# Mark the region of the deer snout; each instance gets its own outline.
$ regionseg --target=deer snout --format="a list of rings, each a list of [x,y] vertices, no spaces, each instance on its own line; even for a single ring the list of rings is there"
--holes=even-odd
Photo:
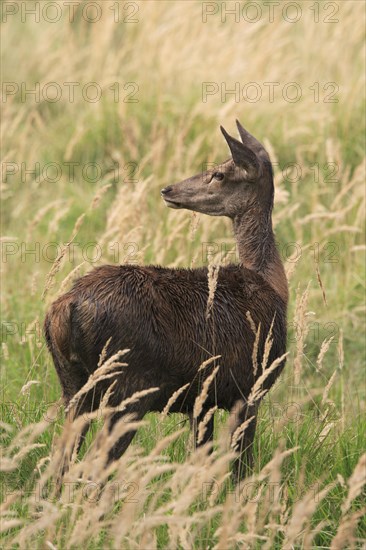
[[[181,208],[181,205],[174,199],[174,195],[173,193],[173,197],[166,196],[173,190],[173,186],[166,186],[168,187],[162,189],[161,191],[161,195],[166,205],[167,206],[171,208]]]
[[[161,195],[163,196],[169,193],[173,188],[173,185],[172,187],[171,185],[166,187],[161,190]]]

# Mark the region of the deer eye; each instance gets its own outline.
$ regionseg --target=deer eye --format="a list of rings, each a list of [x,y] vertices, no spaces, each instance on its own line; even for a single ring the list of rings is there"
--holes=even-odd
[[[212,177],[217,180],[220,181],[222,181],[224,178],[224,173],[220,172],[215,172]]]

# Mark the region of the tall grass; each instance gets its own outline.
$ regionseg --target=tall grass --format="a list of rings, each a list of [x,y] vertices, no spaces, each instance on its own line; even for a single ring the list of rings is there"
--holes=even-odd
[[[316,2],[301,2],[302,14],[296,24],[286,21],[282,3],[269,23],[267,3],[259,2],[263,15],[256,24],[222,15],[225,3],[203,23],[204,2],[158,1],[135,2],[137,23],[122,22],[132,9],[120,2],[120,22],[114,22],[113,2],[99,2],[103,14],[97,23],[86,22],[79,7],[71,23],[62,1],[62,17],[57,23],[21,19],[21,10],[2,24],[2,81],[32,88],[39,82],[40,100],[31,95],[3,95],[2,108],[2,412],[3,447],[2,472],[2,545],[6,548],[286,548],[357,548],[365,544],[364,489],[365,478],[364,269],[365,252],[364,149],[364,37],[365,5],[357,1],[319,3],[319,22],[314,22]],[[229,221],[165,209],[158,193],[163,186],[200,171],[207,162],[220,162],[229,156],[218,127],[222,123],[233,134],[235,117],[266,145],[275,164],[276,201],[273,219],[290,286],[288,360],[285,371],[262,405],[255,444],[255,473],[235,490],[227,475],[233,454],[228,441],[229,415],[217,410],[214,454],[194,450],[185,419],[178,415],[147,415],[133,443],[120,461],[105,471],[103,458],[111,444],[103,418],[109,411],[99,412],[80,456],[71,465],[59,495],[56,490],[61,451],[71,445],[75,430],[65,423],[58,382],[40,330],[47,305],[70,286],[74,278],[101,263],[141,262],[177,266],[209,265],[237,259]],[[103,91],[100,101],[87,102],[79,90],[94,81]],[[62,88],[62,98],[52,103],[41,95],[52,81]],[[242,97],[249,82],[262,91],[261,99],[253,103]],[[287,85],[295,82],[302,95],[296,103],[282,96]],[[203,99],[204,83],[216,83],[219,91]],[[73,103],[64,82],[78,82]],[[115,429],[121,432],[133,427],[133,419],[126,419]],[[220,95],[239,84],[240,97]],[[325,22],[334,6],[338,7],[337,22]],[[272,102],[266,83],[276,83]],[[101,171],[95,172],[86,164],[95,163]],[[75,163],[73,179],[70,175],[70,162]]]

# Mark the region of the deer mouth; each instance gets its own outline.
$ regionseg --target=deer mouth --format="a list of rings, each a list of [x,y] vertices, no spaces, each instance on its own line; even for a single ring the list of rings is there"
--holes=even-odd
[[[179,202],[166,198],[167,197],[163,197],[164,203],[165,201],[166,206],[171,208],[176,209],[182,208],[181,202],[180,204]]]

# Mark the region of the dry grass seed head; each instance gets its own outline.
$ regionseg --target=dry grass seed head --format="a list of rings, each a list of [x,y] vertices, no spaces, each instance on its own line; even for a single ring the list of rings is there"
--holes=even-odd
[[[209,291],[206,308],[206,318],[207,320],[210,316],[213,305],[215,293],[216,291],[220,265],[214,265],[210,263],[208,267],[208,287]]]
[[[334,336],[332,336],[328,338],[330,339],[324,339],[321,345],[321,346],[317,359],[316,363],[318,371],[319,370],[321,370],[324,357],[328,350],[334,338]]]
[[[204,437],[207,430],[207,426],[216,411],[217,411],[218,407],[214,406],[215,407],[210,408],[208,412],[205,415],[202,421],[199,423],[198,428],[197,443],[198,445],[202,442]]]
[[[261,327],[261,323],[258,324],[258,327],[256,327],[253,319],[252,318],[250,311],[246,311],[246,317],[249,321],[250,327],[255,337],[252,353],[253,369],[254,376],[257,376],[256,375],[258,371],[258,355],[259,343]]]
[[[302,370],[302,358],[304,350],[306,337],[309,329],[307,321],[306,312],[309,294],[310,282],[301,296],[299,286],[296,293],[296,304],[294,320],[296,328],[296,355],[294,359],[294,381],[297,386],[299,384]]]
[[[220,368],[218,364],[213,370],[211,374],[205,379],[203,383],[201,392],[199,396],[195,400],[193,411],[194,418],[198,418],[202,411],[205,402],[208,396],[209,389],[211,384],[214,380],[217,373]]]

